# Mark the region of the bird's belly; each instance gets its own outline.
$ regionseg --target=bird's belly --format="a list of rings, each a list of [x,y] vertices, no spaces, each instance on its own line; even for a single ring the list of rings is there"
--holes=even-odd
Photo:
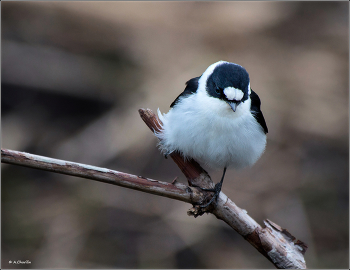
[[[171,128],[170,136],[166,136],[168,146],[170,146],[170,151],[177,150],[181,152],[185,157],[191,157],[200,162],[211,167],[221,169],[225,167],[242,168],[253,165],[258,159],[264,151],[266,143],[266,136],[262,129],[251,115],[247,115],[231,121],[226,118],[218,118],[213,121],[209,121],[202,119],[187,121],[182,121],[181,125],[170,125],[166,128]]]

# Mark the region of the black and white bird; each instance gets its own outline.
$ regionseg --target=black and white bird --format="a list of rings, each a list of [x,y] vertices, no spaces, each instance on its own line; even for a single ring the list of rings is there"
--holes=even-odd
[[[260,157],[265,150],[266,142],[266,134],[268,130],[266,123],[260,108],[261,103],[259,97],[250,87],[249,73],[240,65],[224,61],[219,61],[209,66],[203,74],[187,81],[185,90],[180,94],[170,106],[169,113],[163,114],[158,110],[158,115],[162,123],[162,132],[155,133],[160,140],[159,147],[166,156],[175,151],[180,152],[184,158],[193,158],[201,164],[217,169],[223,169],[223,174],[221,180],[211,191],[215,192],[211,200],[201,207],[207,207],[213,200],[219,196],[227,168],[239,169],[253,165]]]

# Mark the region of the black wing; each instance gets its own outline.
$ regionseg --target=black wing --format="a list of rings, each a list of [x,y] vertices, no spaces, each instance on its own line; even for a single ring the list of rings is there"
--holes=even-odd
[[[184,91],[174,100],[170,106],[171,108],[177,104],[180,98],[190,95],[196,92],[198,87],[198,81],[200,77],[201,76],[193,78],[186,82],[186,87]]]
[[[268,129],[263,115],[260,109],[260,106],[261,104],[259,96],[252,90],[251,91],[250,97],[251,99],[251,111],[254,117],[264,130],[265,134],[268,133]]]

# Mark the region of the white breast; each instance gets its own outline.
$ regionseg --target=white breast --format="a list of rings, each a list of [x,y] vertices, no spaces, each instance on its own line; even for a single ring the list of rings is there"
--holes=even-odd
[[[159,117],[163,123],[163,132],[156,135],[161,139],[160,147],[164,153],[170,153],[176,150],[180,151],[184,157],[191,157],[199,162],[214,168],[221,169],[225,167],[240,168],[253,165],[259,158],[265,149],[266,143],[266,136],[262,128],[257,122],[250,112],[250,98],[238,106],[236,112],[233,112],[229,105],[225,102],[221,100],[207,96],[204,92],[200,91],[179,101],[168,113],[163,115],[158,111]]]

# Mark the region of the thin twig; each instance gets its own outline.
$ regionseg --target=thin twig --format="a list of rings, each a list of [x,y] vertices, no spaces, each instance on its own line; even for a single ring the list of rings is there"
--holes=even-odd
[[[178,183],[172,184],[134,175],[103,168],[51,158],[7,149],[1,149],[1,162],[15,165],[19,165],[32,168],[74,176],[85,178],[114,185],[116,185],[141,191],[178,200],[190,203],[201,202],[203,195],[195,188],[190,188],[184,184]]]

